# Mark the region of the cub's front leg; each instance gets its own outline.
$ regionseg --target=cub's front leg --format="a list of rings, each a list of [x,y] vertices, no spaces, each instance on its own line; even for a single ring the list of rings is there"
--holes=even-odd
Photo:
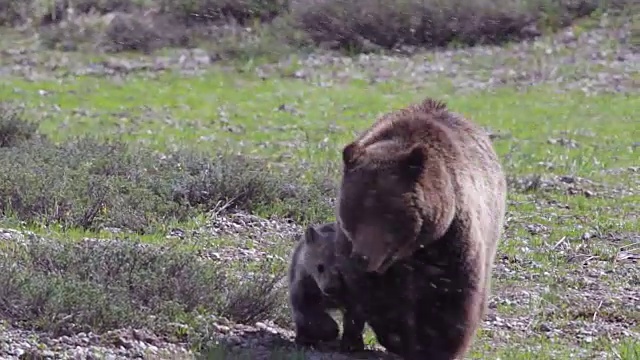
[[[320,342],[333,341],[337,339],[339,335],[339,328],[337,323],[328,313],[327,303],[314,282],[309,278],[302,278],[304,279],[290,288],[290,297],[296,334],[295,341],[298,344],[307,346],[316,344]]]
[[[336,340],[339,335],[339,329],[338,325],[332,317],[327,312],[312,312],[314,313],[298,314],[295,319],[296,332],[295,343],[304,346],[313,346],[323,342],[331,342]]]

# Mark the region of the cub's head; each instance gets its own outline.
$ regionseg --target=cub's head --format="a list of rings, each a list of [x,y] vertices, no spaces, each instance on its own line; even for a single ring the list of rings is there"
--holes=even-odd
[[[367,271],[381,273],[385,272],[393,263],[411,255],[415,249],[418,235],[422,226],[422,205],[423,192],[420,181],[425,169],[426,151],[421,145],[408,149],[398,149],[396,144],[391,143],[387,146],[383,143],[373,148],[364,149],[357,143],[351,143],[344,148],[343,153],[344,166],[338,206],[338,217],[341,228],[352,243],[352,255],[363,258],[367,264]]]
[[[342,285],[342,280],[338,266],[338,257],[336,256],[335,227],[328,229],[325,227],[317,227],[310,226],[306,230],[301,240],[302,241],[299,262],[304,268],[307,273],[313,278],[322,292],[328,296],[335,296],[340,292]]]

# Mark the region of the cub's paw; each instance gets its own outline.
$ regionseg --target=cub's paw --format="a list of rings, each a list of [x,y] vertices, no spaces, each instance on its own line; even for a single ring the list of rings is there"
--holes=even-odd
[[[312,338],[308,336],[302,335],[297,335],[294,340],[295,344],[307,347],[317,345],[321,340],[316,338]]]
[[[361,336],[358,338],[344,338],[346,337],[341,338],[340,343],[340,351],[343,352],[357,352],[364,351],[365,348],[363,340]]]
[[[331,319],[331,321],[318,322],[314,322],[307,324],[303,327],[299,327],[294,342],[299,345],[308,346],[318,345],[323,342],[332,342],[338,339],[339,335],[339,329],[337,323]]]

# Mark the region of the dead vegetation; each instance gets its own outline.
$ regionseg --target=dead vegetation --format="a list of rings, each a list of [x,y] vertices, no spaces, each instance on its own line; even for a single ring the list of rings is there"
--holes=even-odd
[[[30,23],[37,25],[45,46],[74,51],[83,42],[108,51],[151,51],[163,47],[182,47],[204,42],[219,44],[230,41],[229,34],[222,29],[234,27],[233,42],[252,39],[257,36],[265,48],[278,44],[285,44],[290,48],[322,47],[351,52],[364,52],[412,47],[432,48],[450,45],[469,46],[480,44],[495,44],[532,38],[545,32],[566,26],[576,19],[587,16],[597,11],[619,12],[630,10],[634,0],[603,0],[557,1],[537,0],[517,1],[513,0],[431,1],[401,0],[391,2],[378,0],[231,0],[161,1],[156,3],[132,0],[87,0],[79,1],[57,0],[54,6],[35,0],[20,2],[0,0],[0,25],[13,26]]]

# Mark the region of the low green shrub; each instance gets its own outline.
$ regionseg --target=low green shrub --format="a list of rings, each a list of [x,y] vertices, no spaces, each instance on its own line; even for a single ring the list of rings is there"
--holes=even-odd
[[[222,317],[235,322],[249,324],[273,318],[283,305],[283,293],[277,286],[285,268],[266,262],[233,271],[226,266],[199,259],[193,251],[168,247],[145,246],[132,240],[120,241],[87,240],[77,243],[55,242],[32,238],[21,244],[6,244],[0,252],[0,316],[23,326],[63,334],[93,331],[98,333],[130,326],[136,328],[146,327],[161,332],[169,331],[166,324],[177,321],[189,324],[201,315]]]
[[[276,172],[268,170],[264,160],[223,153],[215,155],[183,149],[160,154],[143,146],[135,146],[116,140],[98,140],[88,137],[73,139],[67,142],[55,144],[42,137],[31,137],[34,129],[32,124],[11,112],[7,112],[0,120],[0,140],[9,146],[0,147],[0,214],[30,223],[44,225],[55,223],[67,227],[95,230],[106,227],[114,227],[144,233],[161,229],[169,222],[187,220],[194,215],[216,209],[224,203],[227,211],[241,210],[252,212],[262,210],[299,221],[316,220],[320,214],[331,214],[330,206],[326,200],[334,192],[330,186],[325,186],[326,179],[318,179],[317,183],[304,183],[300,180],[303,169]]]

